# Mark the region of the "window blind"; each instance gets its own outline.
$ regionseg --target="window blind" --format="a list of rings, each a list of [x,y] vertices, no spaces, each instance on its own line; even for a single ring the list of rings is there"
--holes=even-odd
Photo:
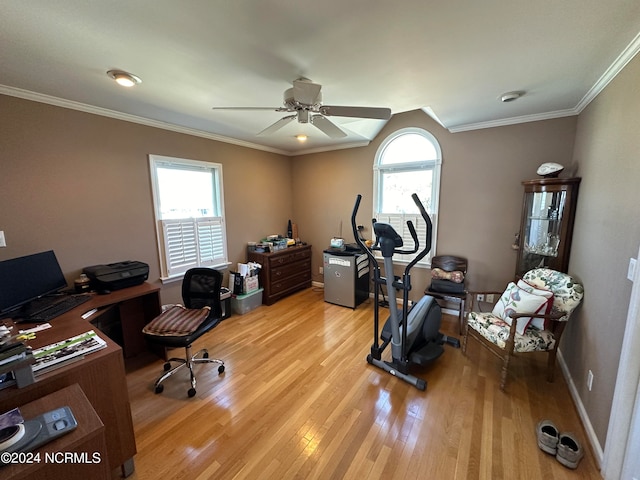
[[[226,241],[223,217],[204,217],[198,218],[160,220],[165,256],[167,260],[166,273],[168,277],[179,275],[196,266],[215,267],[227,263]]]
[[[415,246],[413,238],[407,225],[407,221],[411,221],[415,228],[419,243],[419,249],[418,253],[425,247],[426,233],[426,224],[422,217],[418,214],[390,214],[378,213],[376,217],[377,221],[390,224],[403,239],[403,245],[402,249],[410,249]],[[408,254],[406,255],[394,255],[394,261],[410,262],[417,254]],[[419,262],[418,265],[430,265],[431,258],[433,254],[433,248],[432,251]],[[430,215],[433,225],[435,225],[434,219],[435,215]],[[375,254],[381,258],[380,251]],[[435,237],[435,229],[432,233]]]

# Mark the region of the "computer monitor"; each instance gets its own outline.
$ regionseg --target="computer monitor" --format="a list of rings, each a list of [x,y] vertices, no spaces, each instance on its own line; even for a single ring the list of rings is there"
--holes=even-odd
[[[68,286],[54,252],[51,250],[39,253],[3,261],[0,262],[0,314],[4,314],[20,307],[37,298],[60,291]]]

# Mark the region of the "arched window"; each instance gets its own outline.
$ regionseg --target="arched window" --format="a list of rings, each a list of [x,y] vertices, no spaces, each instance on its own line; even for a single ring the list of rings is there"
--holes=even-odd
[[[421,249],[425,244],[426,226],[411,196],[416,193],[430,216],[433,225],[432,238],[432,247],[429,255],[422,259],[418,265],[429,266],[431,257],[435,254],[436,247],[440,175],[442,160],[441,149],[435,137],[427,131],[419,128],[410,127],[399,130],[388,136],[381,144],[376,153],[374,164],[373,215],[377,220],[391,224],[402,237],[406,248],[413,246],[413,241],[406,224],[409,219],[416,228]],[[404,264],[412,259],[413,255],[396,255],[393,260]]]

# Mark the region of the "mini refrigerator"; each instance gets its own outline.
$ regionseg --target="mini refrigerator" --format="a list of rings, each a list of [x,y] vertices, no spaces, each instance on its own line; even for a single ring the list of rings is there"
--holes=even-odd
[[[337,251],[332,249],[324,251],[323,271],[324,275],[324,298],[326,302],[355,309],[362,302],[369,297],[369,261],[367,255],[361,252],[345,251]]]

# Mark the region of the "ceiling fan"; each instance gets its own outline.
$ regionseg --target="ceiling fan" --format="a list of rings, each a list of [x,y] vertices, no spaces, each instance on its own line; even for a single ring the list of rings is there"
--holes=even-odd
[[[387,120],[392,116],[390,108],[347,106],[331,106],[322,104],[321,85],[317,84],[306,78],[302,77],[292,82],[293,86],[284,92],[284,107],[213,107],[214,110],[267,110],[279,112],[288,112],[293,113],[282,118],[260,132],[256,135],[270,135],[296,119],[301,123],[310,123],[316,127],[331,138],[342,138],[348,135],[326,117],[331,116],[363,118]]]

